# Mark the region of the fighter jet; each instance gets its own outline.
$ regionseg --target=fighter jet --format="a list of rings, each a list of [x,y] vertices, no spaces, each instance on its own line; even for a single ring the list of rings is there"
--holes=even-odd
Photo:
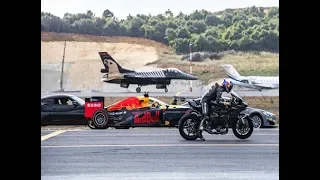
[[[181,80],[198,80],[198,77],[185,73],[176,68],[169,68],[151,71],[149,72],[139,72],[122,68],[107,52],[98,52],[100,56],[105,68],[100,70],[101,73],[106,73],[102,77],[101,81],[103,82],[116,84],[120,84],[120,87],[124,88],[128,88],[130,84],[137,84],[136,92],[141,92],[141,87],[149,85],[156,85],[156,89],[165,89],[165,92],[168,92],[167,85],[169,85],[172,79]]]

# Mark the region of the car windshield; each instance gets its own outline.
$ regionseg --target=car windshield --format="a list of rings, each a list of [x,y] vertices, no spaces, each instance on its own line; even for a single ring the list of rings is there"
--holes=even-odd
[[[76,96],[70,96],[71,98],[77,101],[80,105],[84,105],[85,103],[86,102],[82,99]]]

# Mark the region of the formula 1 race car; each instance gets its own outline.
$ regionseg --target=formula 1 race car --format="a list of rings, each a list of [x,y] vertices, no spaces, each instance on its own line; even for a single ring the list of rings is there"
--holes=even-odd
[[[161,126],[172,127],[176,126],[181,117],[189,110],[189,107],[178,105],[169,105],[155,98],[151,97],[145,92],[144,96],[130,97],[124,99],[111,105],[104,107],[104,97],[97,97],[85,98],[85,117],[89,122],[88,124],[91,129],[105,129],[109,127],[114,127],[118,129],[127,129],[130,127],[148,127],[152,126],[161,127]]]

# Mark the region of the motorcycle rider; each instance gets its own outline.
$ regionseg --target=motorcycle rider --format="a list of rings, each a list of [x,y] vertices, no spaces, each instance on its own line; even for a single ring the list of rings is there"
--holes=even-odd
[[[224,80],[221,86],[217,83],[214,85],[202,96],[201,101],[202,109],[202,113],[204,116],[204,117],[201,121],[198,132],[199,138],[204,141],[206,141],[205,140],[202,135],[203,129],[203,122],[206,120],[210,119],[210,112],[208,104],[211,100],[215,101],[218,106],[224,105],[225,106],[230,105],[230,103],[228,102],[223,102],[223,103],[219,100],[221,100],[222,93],[225,92],[229,93],[232,89],[233,88],[233,84],[231,81],[229,82],[224,79]]]

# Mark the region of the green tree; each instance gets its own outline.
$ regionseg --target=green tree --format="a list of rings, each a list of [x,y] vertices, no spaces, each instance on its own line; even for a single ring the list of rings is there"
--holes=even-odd
[[[211,14],[207,16],[205,20],[205,23],[209,26],[216,26],[221,23],[220,19],[216,16],[212,14]]]
[[[161,14],[155,15],[150,15],[138,14],[134,16],[130,14],[124,19],[118,20],[110,10],[106,8],[101,17],[95,17],[95,15],[90,9],[84,13],[76,13],[74,14],[66,12],[62,18],[46,12],[41,12],[41,31],[89,34],[94,35],[144,37],[150,39],[167,44],[174,48],[177,53],[187,53],[189,41],[194,43],[194,50],[201,51],[211,51],[216,52],[231,49],[245,51],[259,50],[277,52],[279,49],[279,7],[256,7],[252,7],[239,9],[228,9],[214,13],[204,10],[197,10],[189,14],[179,13],[175,17],[169,8]]]
[[[102,15],[103,18],[110,18],[114,17],[114,15],[110,10],[106,9],[106,11],[105,9]]]

